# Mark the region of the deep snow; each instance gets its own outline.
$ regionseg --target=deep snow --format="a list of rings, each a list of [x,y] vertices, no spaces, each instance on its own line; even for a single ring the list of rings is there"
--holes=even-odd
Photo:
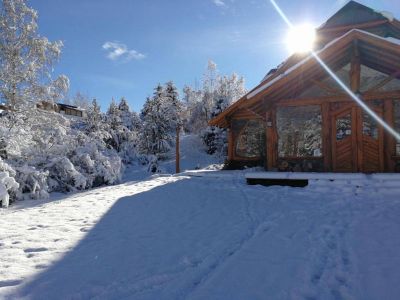
[[[125,183],[71,195],[58,195],[56,199],[20,202],[7,209],[0,210],[0,298],[11,299],[297,299],[397,299],[400,294],[400,199],[398,191],[381,192],[378,188],[363,190],[347,188],[324,189],[250,186],[245,184],[244,171],[229,171],[188,172],[175,176],[160,175],[144,179],[144,173],[129,171]]]
[[[0,253],[0,297],[39,299],[176,299],[396,299],[400,293],[398,281],[400,277],[400,200],[397,194],[392,195],[340,193],[322,195],[310,189],[275,187],[248,186],[244,184],[243,172],[232,172],[227,176],[215,177],[162,176],[139,182],[130,182],[116,186],[102,188],[62,198],[56,201],[27,201],[10,209],[0,211],[1,240]]]

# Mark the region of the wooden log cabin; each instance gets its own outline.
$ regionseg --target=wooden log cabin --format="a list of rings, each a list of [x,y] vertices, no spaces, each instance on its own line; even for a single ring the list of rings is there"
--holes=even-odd
[[[228,129],[228,165],[233,168],[245,165],[263,165],[269,171],[351,172],[373,173],[378,172],[400,172],[400,141],[389,134],[346,93],[311,54],[294,54],[276,69],[270,71],[260,84],[208,123],[212,125]],[[352,0],[316,30],[317,40],[315,50],[318,56],[343,83],[347,86],[370,108],[398,132],[400,132],[400,22],[386,13],[379,13]]]

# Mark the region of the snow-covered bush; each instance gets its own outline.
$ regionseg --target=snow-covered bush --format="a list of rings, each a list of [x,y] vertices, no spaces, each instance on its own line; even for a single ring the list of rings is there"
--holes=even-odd
[[[8,207],[10,202],[14,201],[18,192],[19,185],[15,180],[14,178],[16,174],[15,170],[0,158],[0,202],[3,208],[4,207]]]
[[[3,171],[8,171],[19,184],[19,192],[14,196],[20,199],[29,198],[47,198],[49,192],[64,192],[81,190],[105,184],[115,184],[120,180],[123,169],[121,159],[116,151],[107,147],[106,141],[111,136],[102,124],[102,119],[77,120],[77,121],[67,119],[58,113],[33,109],[22,112],[8,112],[6,116],[0,118],[0,133],[8,140],[7,155],[7,170],[3,167]],[[19,122],[13,122],[16,118]]]
[[[8,172],[0,172],[0,201],[2,205],[2,207],[7,207],[9,206],[10,198],[11,197],[16,194],[19,186],[19,185],[15,180],[14,178],[10,177]]]
[[[16,181],[20,183],[19,189],[20,193],[20,198],[27,196],[34,199],[45,198],[49,198],[48,191],[48,181],[47,183],[49,172],[47,171],[42,171],[38,170],[33,167],[26,165],[16,168],[16,178],[15,176]]]
[[[87,186],[87,181],[85,177],[81,173],[77,171],[75,167],[70,160],[66,157],[52,159],[50,163],[45,167],[49,172],[49,177],[51,180],[51,190],[53,191],[70,192],[68,191],[84,190]]]
[[[72,156],[71,160],[75,166],[77,171],[79,171],[86,179],[86,184],[87,188],[100,186],[106,184],[114,184],[120,181],[123,169],[122,159],[114,151],[110,150],[104,151],[100,151],[92,147],[81,147],[76,149],[76,154]]]

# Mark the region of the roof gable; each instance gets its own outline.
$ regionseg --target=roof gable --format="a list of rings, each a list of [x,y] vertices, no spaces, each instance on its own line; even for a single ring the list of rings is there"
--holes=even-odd
[[[395,58],[400,57],[400,41],[392,38],[385,38],[363,31],[355,29],[332,41],[316,53],[327,65],[333,66],[334,65],[339,66],[347,62],[346,54],[349,48],[353,45],[353,41],[357,40],[362,55],[365,59],[364,63],[368,66],[386,74],[391,74],[400,69],[400,60]],[[299,78],[308,78],[320,76],[325,73],[313,56],[309,55],[283,72],[259,85],[238,101],[229,107],[222,113],[210,121],[210,125],[227,126],[226,118],[233,114],[238,108],[253,108],[258,106],[263,107],[262,102],[267,99],[275,99],[289,95],[292,86],[295,86]]]
[[[337,12],[326,21],[319,29],[324,29],[355,24],[365,23],[379,21],[387,21],[388,17],[383,14],[372,9],[366,6],[354,1],[350,1]]]

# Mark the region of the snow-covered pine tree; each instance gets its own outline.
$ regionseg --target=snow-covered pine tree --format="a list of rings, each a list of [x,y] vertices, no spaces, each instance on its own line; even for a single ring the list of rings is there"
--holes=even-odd
[[[182,119],[181,115],[182,111],[182,105],[179,99],[179,94],[176,87],[172,81],[168,81],[165,86],[165,91],[163,101],[163,109],[166,115],[166,119],[168,120],[169,124],[169,131],[174,135],[176,131],[176,128],[182,126]]]
[[[136,117],[137,115],[136,113],[132,112],[127,101],[124,97],[122,97],[118,106],[118,112],[123,126],[124,126],[130,130],[133,130],[138,125],[137,122],[138,121]]]
[[[107,110],[106,115],[107,123],[110,125],[111,129],[116,129],[119,125],[121,122],[121,120],[118,111],[118,106],[117,106],[114,98],[112,98],[111,102],[108,109]]]
[[[139,132],[141,128],[141,122],[137,114],[131,111],[128,103],[126,99],[122,98],[118,106],[113,99],[106,113],[106,121],[109,126],[109,131],[111,138],[106,142],[118,152],[125,163],[130,163],[133,159],[137,157],[137,149]]]
[[[156,155],[165,154],[170,148],[172,140],[171,129],[167,111],[165,91],[162,85],[158,84],[154,91],[153,97],[147,99],[142,110],[141,115],[143,122],[143,128],[141,138],[141,151],[147,154],[152,154]]]
[[[86,130],[89,132],[96,132],[100,130],[103,126],[102,125],[103,116],[101,112],[101,108],[96,99],[94,98],[92,101],[92,103],[88,109],[86,120],[87,125]]]
[[[51,42],[46,38],[39,35],[37,21],[38,16],[36,11],[28,7],[23,0],[3,0],[0,10],[0,96],[5,104],[15,109],[27,105],[33,106],[33,102],[42,100],[51,101],[58,99],[66,92],[69,86],[69,81],[67,77],[63,75],[54,80],[51,79],[52,66],[59,58],[63,44],[59,41]]]

